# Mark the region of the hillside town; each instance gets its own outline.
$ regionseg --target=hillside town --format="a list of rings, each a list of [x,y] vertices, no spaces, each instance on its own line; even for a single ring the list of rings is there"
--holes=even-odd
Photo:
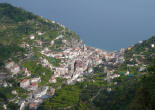
[[[5,71],[1,71],[0,76],[0,86],[5,88],[8,87],[13,87],[12,83],[5,81],[5,79],[11,79],[11,78],[15,79],[17,78],[16,82],[18,83],[20,88],[25,91],[27,95],[24,97],[19,96],[18,90],[12,90],[12,94],[16,96],[8,101],[15,102],[20,106],[20,110],[24,110],[24,108],[28,106],[29,109],[37,109],[44,100],[52,97],[57,89],[61,89],[61,85],[57,87],[52,86],[49,84],[55,84],[59,83],[58,78],[62,78],[63,80],[62,84],[68,85],[72,85],[77,82],[81,82],[85,80],[86,76],[94,73],[94,67],[97,67],[99,65],[103,65],[104,73],[106,73],[104,80],[110,83],[116,78],[118,78],[122,75],[120,73],[116,72],[115,67],[118,67],[118,65],[123,64],[126,60],[124,55],[126,51],[130,51],[135,46],[129,46],[127,49],[123,48],[119,51],[109,52],[100,49],[87,46],[80,40],[74,39],[70,41],[66,40],[66,37],[61,33],[54,39],[48,41],[44,41],[38,38],[44,36],[47,32],[36,31],[36,34],[31,34],[28,38],[24,38],[19,46],[29,51],[23,55],[20,61],[16,62],[11,59],[5,62]],[[40,85],[43,81],[42,75],[36,77],[33,72],[23,65],[23,62],[34,59],[37,55],[37,65],[40,65],[45,68],[48,68],[52,74],[49,76],[47,81],[44,85]],[[135,64],[127,63],[127,70],[123,74],[127,76],[131,76],[129,68],[134,67],[138,67],[140,72],[144,72],[142,73],[145,74],[146,65],[137,58],[138,57],[145,59],[143,54],[133,54],[129,61],[135,60]],[[56,45],[58,45],[60,51],[56,51],[50,48]],[[2,108],[7,109],[7,105],[4,104]],[[63,28],[65,33],[64,25],[58,24]],[[149,47],[154,48],[155,47],[153,43]],[[139,45],[143,43],[143,41],[139,41]],[[113,89],[109,88],[107,89],[109,92]],[[47,76],[43,71],[43,76]],[[55,43],[59,41],[59,45]],[[53,20],[52,23],[56,23]],[[37,53],[36,53],[35,49],[37,49]],[[48,20],[45,22],[49,22]],[[57,65],[54,64],[57,63]],[[117,84],[117,82],[114,83]]]
[[[80,82],[84,80],[84,75],[90,74],[93,73],[93,68],[100,64],[102,64],[111,60],[111,59],[115,59],[117,60],[113,63],[115,64],[124,62],[123,61],[123,52],[118,53],[112,52],[103,51],[103,50],[91,47],[88,47],[84,44],[82,42],[80,46],[67,48],[60,52],[54,52],[47,47],[43,48],[40,52],[43,56],[47,56],[45,57],[40,57],[40,64],[44,67],[50,68],[50,70],[54,72],[47,83],[57,83],[57,77],[66,79],[64,83],[70,85],[71,85],[77,82],[77,81]],[[17,97],[9,101],[16,101],[20,106],[20,110],[21,110],[25,109],[23,108],[28,105],[30,109],[37,109],[38,106],[42,103],[44,99],[50,98],[54,95],[55,91],[58,88],[54,88],[49,86],[38,86],[41,81],[41,77],[32,77],[32,72],[25,67],[20,66],[22,65],[16,63],[13,61],[8,61],[10,62],[6,62],[5,67],[9,72],[10,70],[11,76],[9,77],[16,77],[17,75],[22,73],[25,77],[25,78],[20,81],[20,88],[24,89],[28,91],[28,95],[25,99],[21,98],[18,96],[18,92],[16,90],[12,91],[12,94],[16,95]],[[53,59],[58,59],[61,61],[59,66],[58,67],[51,64],[49,60],[46,58]],[[4,81],[1,86],[8,87],[12,85]],[[36,39],[35,38],[34,36],[30,36],[31,41],[32,40]],[[27,55],[28,59],[32,55]],[[27,47],[30,48],[30,46]]]
[[[93,67],[94,67],[104,62],[102,60],[105,58],[107,60],[111,59],[115,57],[115,53],[109,53],[105,51],[98,49],[93,48],[91,47],[87,47],[84,45],[83,44],[82,48],[76,47],[78,48],[69,48],[61,52],[54,53],[48,49],[47,48],[40,52],[44,55],[48,57],[51,57],[56,58],[61,60],[61,62],[60,67],[55,67],[50,64],[47,59],[41,59],[43,67],[44,66],[48,66],[52,70],[54,71],[54,75],[51,76],[50,82],[56,82],[56,77],[61,77],[67,79],[67,84],[71,84],[74,82],[78,81],[82,81],[83,80],[83,76],[84,74],[88,74],[93,72]]]
[[[84,80],[84,76],[88,74],[92,74],[93,72],[93,68],[101,64],[104,64],[104,72],[107,73],[107,77],[104,78],[109,82],[115,78],[121,77],[120,76],[120,74],[116,73],[114,68],[110,69],[109,68],[109,67],[113,67],[118,65],[124,62],[125,61],[124,57],[124,53],[126,50],[130,50],[131,46],[127,49],[122,49],[118,52],[109,52],[99,49],[91,47],[88,47],[84,44],[80,45],[82,46],[76,47],[71,47],[64,50],[60,52],[54,52],[47,47],[40,51],[41,54],[47,57],[40,57],[40,64],[44,67],[50,68],[50,70],[54,72],[49,79],[50,80],[46,83],[57,83],[57,78],[62,78],[66,79],[64,83],[70,85],[75,84],[77,81],[80,82]],[[25,76],[25,79],[20,80],[20,88],[24,89],[28,92],[28,96],[24,99],[20,99],[20,97],[18,97],[18,93],[16,90],[12,91],[12,94],[17,95],[17,97],[9,101],[16,101],[20,106],[20,110],[21,110],[25,109],[23,108],[28,105],[30,109],[37,109],[39,105],[43,102],[44,99],[50,98],[54,95],[55,91],[58,88],[54,88],[50,86],[38,86],[41,81],[41,77],[32,77],[31,72],[26,68],[19,65],[12,61],[10,61],[5,64],[5,68],[12,73],[9,77],[16,77],[17,74],[21,74],[22,72]],[[53,58],[58,59],[61,61],[59,66],[55,66],[51,64],[49,60],[46,58],[51,58],[51,61]],[[12,87],[11,83],[8,83],[4,81],[0,84],[4,87]],[[145,65],[144,65],[138,70],[140,71],[144,71],[145,69]],[[3,76],[0,78],[6,78],[5,74],[0,74]],[[128,71],[124,74],[129,75],[129,71]],[[126,65],[129,66],[133,66],[130,64]],[[111,88],[109,88],[108,91],[111,91]],[[155,48],[152,46],[151,44],[152,48]]]
[[[47,83],[52,84],[56,84],[57,82],[57,78],[62,78],[66,80],[62,83],[69,85],[72,85],[78,82],[84,81],[85,76],[91,74],[93,74],[94,68],[95,67],[101,64],[104,65],[104,71],[107,75],[104,79],[109,82],[114,79],[120,77],[120,74],[116,72],[115,71],[114,67],[116,67],[121,64],[125,61],[124,55],[126,50],[130,51],[134,46],[130,46],[129,48],[125,49],[121,49],[120,51],[114,52],[109,52],[99,49],[91,47],[89,47],[82,43],[82,41],[76,42],[73,46],[69,46],[66,48],[62,48],[63,50],[58,52],[54,51],[47,47],[42,46],[44,42],[43,41],[35,40],[35,36],[31,34],[30,39],[30,40],[34,41],[39,45],[40,51],[39,50],[40,55],[38,63],[42,65],[42,66],[50,69],[54,74],[51,75]],[[31,71],[27,69],[29,68],[24,67],[19,63],[15,63],[14,61],[10,61],[5,63],[5,67],[11,74],[9,75],[5,73],[1,73],[0,75],[1,81],[0,85],[4,87],[12,87],[12,84],[5,81],[6,78],[11,77],[13,78],[18,76],[20,74],[24,75],[23,79],[19,81],[19,87],[27,91],[28,93],[27,97],[23,99],[18,96],[18,92],[14,89],[11,93],[17,96],[13,99],[10,99],[10,102],[15,101],[20,106],[20,110],[24,110],[25,106],[29,106],[29,109],[37,109],[44,99],[51,98],[55,93],[56,88],[46,85],[42,86],[38,85],[42,82],[40,75],[39,77],[33,77]],[[25,54],[25,58],[20,61],[28,60],[26,59],[32,59],[34,52],[32,51],[36,44],[30,45],[26,42],[22,42],[21,47],[26,48],[29,50],[29,54]],[[127,67],[131,67],[141,65],[140,67],[139,71],[143,72],[145,70],[146,66],[147,65],[142,65],[138,59],[136,59],[137,64],[127,64]],[[58,66],[52,65],[54,64],[50,62],[55,62],[56,59],[60,60],[60,62]],[[64,36],[60,35],[55,39],[58,39],[62,40],[65,44],[67,41],[61,38]],[[130,75],[129,69],[128,71],[127,69],[125,75]],[[53,40],[49,43],[52,45],[54,44],[54,40]],[[43,33],[39,32],[36,33],[39,35],[43,35]],[[151,44],[151,47],[154,48],[154,44]],[[139,56],[143,58],[144,57],[143,55],[139,55]],[[108,88],[108,91],[111,91],[111,88]],[[130,58],[131,62],[134,58]],[[5,104],[3,108],[7,108]],[[133,57],[137,56],[135,53]]]

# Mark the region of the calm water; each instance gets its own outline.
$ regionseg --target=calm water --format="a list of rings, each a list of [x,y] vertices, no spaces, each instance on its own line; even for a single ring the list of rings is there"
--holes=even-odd
[[[0,0],[0,2],[7,2],[13,4],[13,5],[21,7],[34,13],[49,19],[55,20],[63,24],[75,32],[79,34],[81,38],[87,45],[92,46],[103,49],[110,50],[119,49],[122,47],[127,47],[132,44],[134,44],[140,40],[143,40],[148,38],[155,34],[155,0]]]

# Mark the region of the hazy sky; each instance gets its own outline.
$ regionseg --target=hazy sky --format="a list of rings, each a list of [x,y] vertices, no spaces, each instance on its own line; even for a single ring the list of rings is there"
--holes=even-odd
[[[59,22],[70,28],[70,29],[79,34],[82,40],[88,45],[103,49],[109,50],[118,49],[122,47],[126,47],[132,44],[134,44],[140,40],[143,40],[148,38],[155,34],[155,0],[0,0],[0,2],[7,2],[13,4],[13,5],[21,7],[34,13],[49,19],[58,21]]]

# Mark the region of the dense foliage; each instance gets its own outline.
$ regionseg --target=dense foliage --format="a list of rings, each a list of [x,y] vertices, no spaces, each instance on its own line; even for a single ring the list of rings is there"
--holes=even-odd
[[[155,60],[152,65],[148,68],[148,74],[146,74],[146,75],[142,77],[142,79],[141,83],[140,88],[137,89],[136,94],[132,102],[130,110],[154,110],[155,106]]]

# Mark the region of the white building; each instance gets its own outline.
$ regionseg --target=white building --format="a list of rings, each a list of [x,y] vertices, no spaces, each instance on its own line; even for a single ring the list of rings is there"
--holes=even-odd
[[[51,88],[50,91],[50,95],[54,95],[55,91],[55,88]]]
[[[54,75],[52,76],[51,77],[49,81],[51,83],[56,83],[57,82]]]
[[[61,75],[65,75],[63,74],[68,73],[68,68],[62,67],[58,67],[60,68],[56,68],[56,73],[55,74]]]
[[[16,74],[20,72],[20,67],[17,65],[16,65],[12,67],[10,71],[14,74]]]
[[[29,87],[30,83],[30,80],[28,79],[24,79],[24,80],[20,82],[20,86],[21,88],[25,88]]]
[[[63,35],[59,35],[56,39],[57,40],[64,37]]]
[[[130,73],[128,70],[125,74],[125,75],[129,75]]]
[[[113,74],[113,75],[109,77],[112,79],[117,78],[121,76],[118,74]]]
[[[35,37],[36,36],[32,35],[30,37],[31,40],[35,39]]]
[[[53,22],[55,25],[56,22],[52,20],[52,24]]]
[[[88,71],[88,73],[92,73],[93,72],[93,68],[89,68]]]
[[[14,89],[11,93],[14,95],[17,95],[17,91],[15,90]]]
[[[18,110],[24,110],[25,106],[25,101],[23,101],[20,106],[20,109]]]
[[[37,78],[33,78],[31,79],[31,83],[36,83],[41,82],[41,78],[39,77]]]
[[[43,33],[41,32],[35,32],[39,35],[43,35]]]
[[[54,45],[54,40],[52,40],[50,44],[53,45]]]
[[[154,44],[151,44],[151,47],[154,48],[155,46]]]
[[[32,90],[33,91],[38,89],[38,83],[33,83],[29,86],[29,90]]]
[[[7,105],[5,103],[3,106],[4,110],[7,110]]]
[[[34,94],[35,99],[36,98],[40,98],[45,95],[46,95],[47,92],[49,87],[47,86],[39,88],[39,90],[37,90]]]
[[[14,66],[14,62],[12,61],[10,62],[9,62],[5,64],[5,68],[9,69],[13,67]]]

